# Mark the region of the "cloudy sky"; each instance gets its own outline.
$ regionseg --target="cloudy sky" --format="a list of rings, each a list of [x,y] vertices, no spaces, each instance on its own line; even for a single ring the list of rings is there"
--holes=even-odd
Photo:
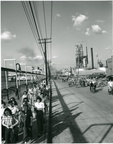
[[[89,66],[91,65],[90,48],[93,47],[95,66],[97,65],[97,57],[105,64],[106,59],[111,56],[113,47],[112,46],[112,1],[53,1],[52,20],[52,62],[56,68],[75,66],[75,45],[81,43],[83,44],[84,50],[84,55],[86,54],[85,49],[87,45],[88,49],[89,61]],[[22,64],[32,65],[35,66],[39,66],[43,64],[42,56],[40,50],[40,46],[38,46],[35,40],[29,24],[26,17],[25,12],[20,1],[2,1],[1,6],[1,66],[3,66],[4,59],[16,59],[16,61]],[[40,28],[44,39],[47,35],[48,39],[50,37],[51,15],[51,5],[49,1],[44,3],[38,1],[36,2],[37,12],[37,16],[40,24]],[[45,31],[44,18],[44,11],[43,6],[45,7],[45,11],[46,27],[47,31]],[[8,67],[13,66],[11,61],[6,63]],[[47,47],[48,51],[50,46],[48,42]]]

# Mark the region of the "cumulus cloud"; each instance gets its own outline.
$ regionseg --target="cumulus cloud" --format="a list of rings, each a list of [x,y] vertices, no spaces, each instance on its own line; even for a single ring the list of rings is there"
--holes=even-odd
[[[92,25],[92,31],[96,34],[98,34],[107,33],[107,32],[101,29],[99,25]]]
[[[103,30],[102,33],[107,33],[107,31]]]
[[[10,33],[12,32],[7,31],[4,31],[1,35],[1,40],[13,40],[11,39],[16,38],[16,37],[15,33],[14,35]]]
[[[95,33],[101,33],[102,32],[101,28],[97,25],[92,25],[92,31]]]
[[[91,36],[90,35],[90,28],[87,28],[86,33],[85,31],[85,35]]]
[[[61,16],[58,12],[56,15],[57,17],[61,17]]]
[[[36,55],[36,51],[35,53],[34,49],[27,47],[23,47],[25,48],[21,48],[19,51],[20,54],[21,52],[22,56],[21,55],[20,60],[28,65],[36,66],[41,63],[43,62],[43,57],[40,55]]]
[[[87,16],[80,14],[80,15],[76,17],[77,16],[72,16],[72,21],[74,21],[73,26],[75,27],[79,27],[89,18]]]
[[[30,57],[35,57],[36,55],[33,49],[28,47],[23,47],[25,48],[22,48],[18,51],[23,54],[25,55],[23,56]]]
[[[104,29],[103,31],[99,25],[92,25],[91,28],[87,28],[85,34],[85,35],[90,36],[92,34],[103,34],[107,33]]]

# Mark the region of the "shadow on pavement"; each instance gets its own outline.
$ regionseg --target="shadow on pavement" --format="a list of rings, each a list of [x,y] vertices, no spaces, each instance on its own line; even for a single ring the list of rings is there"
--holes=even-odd
[[[64,95],[62,95],[62,97],[69,96],[74,94],[76,93],[68,93]]]
[[[68,86],[58,89],[60,90],[64,90],[70,87]]]
[[[52,123],[53,129],[52,138],[53,138],[58,135],[66,129],[69,128],[72,136],[73,138],[73,143],[78,143],[82,142],[83,143],[87,143],[86,139],[84,138],[82,133],[81,133],[80,129],[75,121],[76,118],[81,114],[83,113],[81,112],[78,113],[74,115],[73,116],[71,112],[77,109],[79,107],[74,108],[70,110],[67,105],[64,101],[64,100],[55,82],[55,85],[58,96],[60,102],[63,110],[63,114],[59,115],[60,113],[55,114],[58,116],[56,117],[54,117],[54,122],[52,119]]]
[[[100,143],[104,142],[103,141],[109,133],[110,131],[113,127],[113,123],[102,123],[98,124],[93,124],[88,127],[82,134],[84,134],[90,129],[95,126],[99,126],[108,125],[110,126],[103,136],[101,140],[98,142]]]
[[[77,107],[75,108],[71,109],[73,110],[67,110],[69,111],[66,110],[62,112],[58,112],[53,115],[52,116],[53,120],[57,118],[58,116],[58,119],[63,120],[67,119],[65,120],[67,121],[69,117],[69,115],[68,114],[64,115],[64,113],[66,113],[70,112],[70,113],[75,110],[79,108]]]
[[[52,99],[52,102],[54,102],[58,100],[58,96],[54,96]]]
[[[36,118],[33,122],[32,131],[32,140],[29,142],[28,140],[28,143],[37,143],[43,142],[47,140],[47,125],[48,124],[44,123],[44,132],[42,136],[38,138],[38,132],[37,127]],[[18,143],[22,143],[23,135],[23,133],[19,135],[19,138]]]

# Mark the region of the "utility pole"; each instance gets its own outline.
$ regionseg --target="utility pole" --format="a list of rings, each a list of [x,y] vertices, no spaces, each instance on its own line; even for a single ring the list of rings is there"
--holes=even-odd
[[[47,143],[52,143],[52,138],[51,140],[52,134],[51,127],[52,127],[51,123],[51,119],[52,107],[52,92],[51,79],[50,82],[50,87],[49,102],[49,112],[48,125],[47,123],[48,128]],[[46,44],[51,42],[49,37],[47,40],[47,38],[45,39],[41,39],[39,40],[43,42],[39,42],[41,43],[39,44],[44,43],[45,47],[44,45],[44,50],[45,64],[46,78],[46,85],[48,85],[48,76],[50,80],[51,76],[51,75],[49,63],[47,61],[47,51]],[[50,41],[47,41],[48,40]]]
[[[51,41],[47,41],[51,39],[50,38],[46,38],[44,39],[38,39],[40,40],[39,44],[44,43],[45,47],[44,45],[44,54],[45,60],[45,64],[46,78],[46,85],[48,85],[48,68],[47,64],[48,66],[47,61],[47,50],[46,45],[47,43],[51,43]]]

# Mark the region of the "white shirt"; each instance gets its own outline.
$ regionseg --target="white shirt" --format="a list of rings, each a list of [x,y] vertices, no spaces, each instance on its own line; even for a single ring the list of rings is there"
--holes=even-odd
[[[43,111],[44,107],[44,103],[42,102],[38,103],[40,102],[36,102],[35,105],[36,108],[38,109],[42,109]]]
[[[12,114],[16,114],[20,111],[19,110],[18,108],[14,106],[14,107],[9,106],[8,108],[12,111]]]
[[[28,92],[28,93],[33,95],[33,89],[29,89]]]
[[[22,98],[23,99],[27,97],[27,95],[23,95]]]
[[[113,86],[113,82],[111,81],[109,81],[108,84],[108,86],[112,87]]]
[[[92,83],[95,84],[96,82],[96,80],[92,80]]]

